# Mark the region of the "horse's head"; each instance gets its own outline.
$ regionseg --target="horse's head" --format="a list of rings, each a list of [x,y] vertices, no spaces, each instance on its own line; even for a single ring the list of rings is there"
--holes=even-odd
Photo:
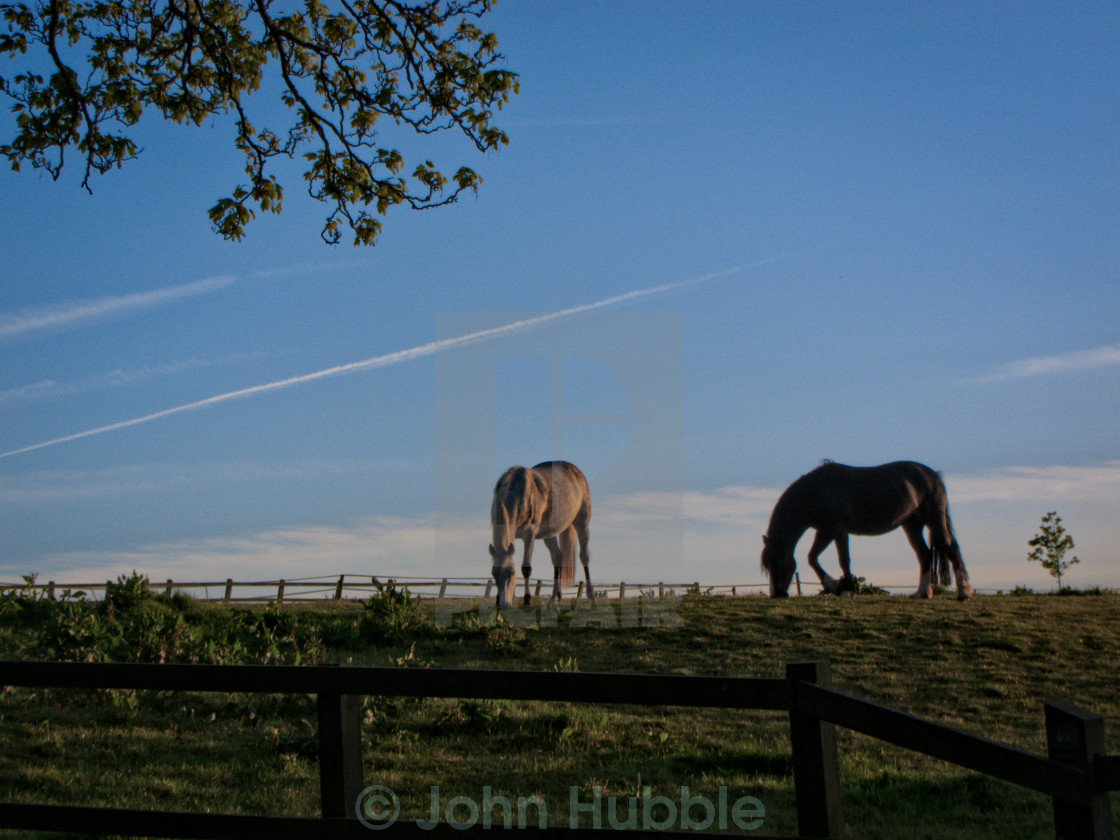
[[[500,610],[512,608],[515,591],[516,577],[516,567],[514,558],[515,548],[512,539],[507,543],[501,539],[497,548],[493,543],[489,547],[490,554],[492,559],[492,573],[497,586],[497,605]]]
[[[769,576],[771,597],[786,597],[795,571],[795,563],[792,550],[786,550],[773,541],[769,540],[767,536],[763,536],[764,547],[761,556],[761,567]]]

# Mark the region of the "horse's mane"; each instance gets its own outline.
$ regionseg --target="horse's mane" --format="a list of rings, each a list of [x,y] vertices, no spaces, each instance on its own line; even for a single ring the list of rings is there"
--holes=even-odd
[[[531,470],[521,466],[515,466],[508,469],[499,479],[495,486],[492,513],[492,519],[496,524],[499,513],[504,513],[510,523],[514,525],[538,521],[543,514],[546,501],[540,484]]]
[[[817,466],[801,477],[802,478],[819,473],[833,466],[843,466],[831,459],[823,458]]]
[[[837,463],[826,457],[820,464],[791,483],[780,495],[772,511],[764,541],[765,545],[761,561],[761,569],[769,573],[773,571],[767,564],[779,560],[786,547],[785,540],[788,540],[791,529],[796,531],[796,540],[808,526],[807,521],[802,522],[806,496],[812,493],[812,487],[819,472]]]

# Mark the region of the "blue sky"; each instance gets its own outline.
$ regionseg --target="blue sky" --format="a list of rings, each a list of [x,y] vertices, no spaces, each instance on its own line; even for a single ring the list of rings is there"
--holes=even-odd
[[[242,175],[228,122],[191,129],[141,122],[142,157],[80,191],[76,168],[55,184],[29,171],[0,174],[2,277],[0,298],[0,582],[32,573],[62,581],[103,580],[136,569],[159,579],[291,578],[311,575],[486,576],[490,489],[504,467],[562,456],[584,467],[591,482],[593,579],[759,584],[758,557],[769,511],[782,488],[826,458],[859,465],[914,458],[942,470],[969,571],[978,587],[1050,586],[1048,575],[1025,559],[1042,513],[1057,509],[1077,543],[1072,585],[1120,586],[1120,217],[1120,12],[1114,4],[673,3],[506,3],[486,18],[522,85],[499,119],[511,145],[486,157],[455,136],[400,144],[447,168],[470,164],[485,180],[478,194],[440,211],[389,214],[377,248],[325,247],[318,238],[323,208],[304,196],[296,167],[287,172],[285,212],[252,222],[242,243],[220,241],[204,214]],[[917,567],[902,534],[853,541],[853,571],[883,585],[914,586]]]

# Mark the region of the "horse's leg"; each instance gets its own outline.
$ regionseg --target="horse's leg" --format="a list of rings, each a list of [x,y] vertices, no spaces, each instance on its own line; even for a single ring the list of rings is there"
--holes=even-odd
[[[839,532],[834,539],[842,573],[842,577],[840,581],[838,594],[850,593],[854,595],[857,591],[856,582],[850,571],[849,536],[847,532]]]
[[[523,539],[524,547],[522,566],[522,573],[524,581],[525,589],[523,602],[525,606],[531,605],[532,601],[530,592],[531,560],[533,550],[534,536],[528,536]]]
[[[926,543],[923,534],[924,524],[918,519],[910,519],[903,523],[903,529],[918,559],[920,570],[918,589],[911,597],[918,599],[927,599],[932,597],[931,584],[931,572],[933,557],[932,551]]]
[[[553,592],[549,601],[550,604],[558,603],[561,599],[561,579],[563,556],[563,552],[560,546],[558,537],[551,537],[543,540],[550,553],[551,558],[554,571],[554,585]]]
[[[818,576],[822,585],[830,594],[839,594],[839,583],[824,571],[818,561],[818,557],[833,540],[835,536],[831,533],[823,530],[817,530],[814,541],[808,553],[808,562]]]
[[[579,554],[580,560],[584,569],[588,600],[592,600],[594,596],[590,575],[589,566],[591,558],[588,546],[589,540],[589,530],[588,523],[585,518],[582,522],[578,521],[575,523],[579,547]]]

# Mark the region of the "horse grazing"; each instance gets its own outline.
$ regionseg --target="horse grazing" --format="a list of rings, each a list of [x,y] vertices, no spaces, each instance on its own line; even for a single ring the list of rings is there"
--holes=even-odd
[[[590,554],[588,548],[591,505],[588,485],[584,475],[576,466],[565,461],[550,461],[538,464],[531,469],[515,465],[505,472],[495,485],[491,513],[493,540],[489,548],[492,559],[492,572],[498,588],[497,603],[500,610],[510,607],[515,593],[516,575],[514,560],[516,538],[523,541],[522,573],[525,580],[524,605],[531,604],[529,585],[534,540],[542,539],[549,550],[554,568],[554,587],[550,602],[560,601],[562,587],[571,585],[574,577],[575,545],[578,537],[580,559],[584,567],[588,599],[594,598],[589,571]]]
[[[855,593],[855,581],[850,572],[848,535],[882,535],[902,526],[920,565],[919,584],[913,598],[931,598],[931,579],[946,587],[950,583],[948,563],[953,567],[959,600],[969,599],[972,589],[950,521],[946,489],[938,473],[920,463],[901,461],[874,467],[854,467],[828,461],[797,480],[782,493],[772,512],[761,557],[762,569],[769,574],[771,597],[785,597],[795,570],[794,550],[799,538],[811,527],[817,533],[807,558],[828,593],[837,594]],[[818,557],[830,542],[835,542],[843,577],[838,582],[819,566]],[[922,532],[929,528],[930,546],[926,542]]]

